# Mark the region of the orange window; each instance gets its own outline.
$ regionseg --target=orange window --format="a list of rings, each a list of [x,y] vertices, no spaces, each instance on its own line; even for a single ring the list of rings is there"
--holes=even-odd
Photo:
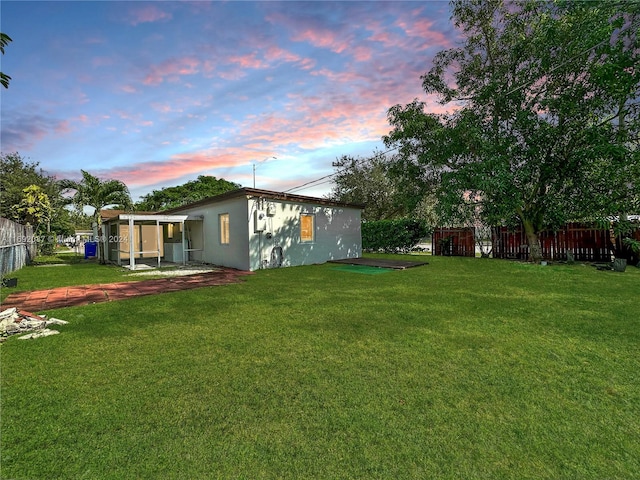
[[[230,242],[229,218],[229,213],[219,214],[220,239],[220,244],[229,244]]]
[[[300,218],[301,222],[301,231],[300,236],[302,242],[310,242],[314,241],[314,215],[302,214]]]

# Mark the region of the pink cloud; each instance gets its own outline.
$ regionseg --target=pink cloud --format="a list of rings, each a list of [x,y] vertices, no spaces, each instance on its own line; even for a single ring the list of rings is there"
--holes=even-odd
[[[228,168],[248,164],[250,160],[246,157],[251,154],[244,149],[230,149],[225,151],[208,150],[182,153],[174,155],[168,159],[155,162],[141,162],[131,166],[113,169],[109,169],[109,176],[124,181],[129,187],[141,187],[165,183],[176,178],[176,171],[181,176],[200,174],[205,171],[222,168]]]
[[[339,105],[332,108],[326,108],[326,99],[321,96],[312,98],[305,98],[295,103],[303,105],[298,107],[299,114],[294,118],[287,118],[276,115],[266,115],[249,119],[243,123],[241,130],[237,136],[240,141],[246,138],[254,148],[260,146],[278,151],[294,144],[301,148],[312,150],[349,141],[378,140],[382,134],[388,133],[388,126],[386,120],[386,110],[349,103],[345,98]],[[359,111],[358,115],[354,115],[353,111]]]
[[[210,77],[214,73],[216,69],[216,65],[212,61],[208,60],[205,60],[202,64],[201,68],[205,75],[205,76]]]
[[[162,113],[180,112],[183,110],[181,109],[174,109],[170,104],[152,103],[151,104],[151,108],[152,108],[156,111]]]
[[[320,70],[312,72],[311,75],[316,76],[321,76],[325,77],[332,82],[336,82],[346,84],[357,81],[362,78],[360,75],[354,72],[345,71],[343,72],[336,72],[325,68]]]
[[[441,48],[450,48],[452,45],[450,38],[442,32],[435,30],[433,21],[423,18],[412,19],[408,20],[403,20],[401,19],[396,22],[396,26],[402,29],[407,36],[423,40],[425,49],[431,46],[437,46]]]
[[[315,67],[316,63],[316,61],[312,59],[308,58],[305,58],[300,64],[300,68],[303,70],[309,70]]]
[[[371,60],[372,56],[372,49],[368,47],[363,46],[359,46],[352,49],[353,57],[358,61],[363,62]]]
[[[260,69],[267,68],[269,65],[256,57],[258,56],[254,53],[241,56],[232,56],[228,58],[228,61],[233,64],[239,65],[240,67],[245,68]]]
[[[304,70],[312,69],[316,63],[315,59],[302,57],[297,54],[274,45],[267,48],[264,54],[265,60],[272,63],[282,62],[295,64]]]
[[[171,59],[156,65],[151,66],[143,81],[144,85],[158,85],[162,83],[167,79],[170,81],[175,81],[181,76],[192,75],[198,73],[200,64],[200,60],[194,57],[181,57],[183,58]]]
[[[338,39],[335,33],[331,31],[322,29],[312,29],[310,28],[296,34],[292,38],[292,40],[300,42],[307,42],[316,47],[325,48],[337,53],[341,53],[349,47],[349,41]]]
[[[173,15],[162,10],[155,5],[149,5],[144,7],[132,9],[128,15],[128,21],[131,25],[135,26],[142,23],[153,23],[153,22],[170,20]]]
[[[370,40],[382,43],[384,45],[394,45],[397,41],[397,36],[393,35],[389,32],[385,30],[376,31],[372,36],[371,34]]]
[[[219,72],[218,76],[223,79],[229,81],[238,80],[246,76],[247,74],[246,72],[239,68],[235,68],[237,69],[233,69]]]
[[[55,134],[65,134],[69,133],[73,130],[70,126],[70,122],[66,120],[65,120],[58,123],[55,128],[54,131]]]
[[[389,28],[378,23],[372,23],[366,29],[373,33],[370,34],[369,41],[378,43],[382,45],[384,49],[406,49],[408,42],[407,35],[403,35],[398,32],[389,31]]]
[[[120,119],[125,120],[129,123],[124,127],[123,133],[128,133],[126,129],[131,127],[129,126],[144,127],[153,126],[153,121],[143,119],[141,114],[132,114],[126,111],[122,110],[118,110],[114,113],[116,113]],[[133,130],[137,132],[140,130]]]
[[[266,49],[265,56],[266,60],[273,61],[281,61],[289,63],[294,63],[300,61],[301,58],[298,55],[283,49],[277,46],[272,46]]]

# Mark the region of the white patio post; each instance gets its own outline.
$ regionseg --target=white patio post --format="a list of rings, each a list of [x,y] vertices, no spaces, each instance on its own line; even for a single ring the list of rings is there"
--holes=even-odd
[[[134,222],[133,218],[129,218],[129,252],[130,256],[129,260],[130,270],[135,270],[134,246]]]
[[[160,221],[156,219],[157,242],[157,247],[158,257],[157,255],[158,268],[160,267],[161,263],[161,257],[160,246],[161,240]]]
[[[185,224],[184,220],[181,221],[181,225],[182,249],[183,265],[186,265],[186,259],[185,244]]]
[[[117,237],[116,239],[117,243],[117,250],[116,248],[117,256],[117,265],[121,266],[122,265],[121,260],[121,241],[120,243],[121,237],[121,222],[119,217],[118,216],[117,225],[117,232],[116,230]]]

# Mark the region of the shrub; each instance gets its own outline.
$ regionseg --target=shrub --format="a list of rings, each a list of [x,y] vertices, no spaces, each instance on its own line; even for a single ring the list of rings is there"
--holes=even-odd
[[[401,252],[405,253],[409,251],[423,238],[429,233],[426,223],[423,221],[411,219],[396,219],[394,220],[384,220],[363,222],[362,227],[362,238],[363,250],[368,251]]]

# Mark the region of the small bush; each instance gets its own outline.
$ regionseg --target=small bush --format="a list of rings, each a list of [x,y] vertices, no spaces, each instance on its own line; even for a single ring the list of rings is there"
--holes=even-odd
[[[362,223],[362,242],[364,251],[383,251],[388,253],[395,252],[400,252],[404,253],[408,252],[423,238],[429,233],[426,223],[423,221],[411,219],[397,219],[395,220],[388,220],[370,221]]]
[[[54,254],[56,245],[55,236],[51,235],[43,235],[37,243],[38,250],[38,254],[42,256],[50,256]]]

